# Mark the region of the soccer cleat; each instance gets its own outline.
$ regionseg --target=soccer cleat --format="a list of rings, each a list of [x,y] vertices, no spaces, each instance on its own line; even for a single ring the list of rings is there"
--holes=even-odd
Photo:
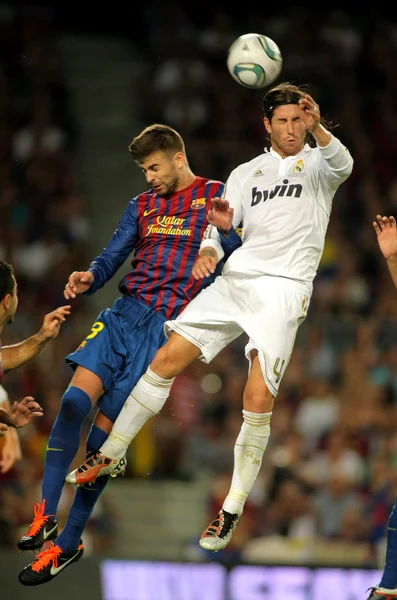
[[[210,524],[203,533],[200,539],[199,544],[202,548],[216,552],[216,551],[224,549],[230,541],[231,537],[239,522],[239,516],[236,514],[232,514],[222,509],[221,509],[214,520]]]
[[[43,501],[34,505],[34,518],[26,534],[19,539],[16,546],[23,551],[34,551],[41,550],[44,542],[54,540],[58,534],[58,523],[54,516],[44,515],[45,505],[45,498]]]
[[[20,583],[26,586],[34,586],[46,583],[58,575],[61,571],[74,562],[78,561],[84,555],[84,547],[81,540],[77,549],[71,552],[63,552],[61,548],[53,543],[48,549],[36,555],[35,560],[22,570],[18,577]]]
[[[79,467],[67,475],[65,479],[66,482],[72,484],[82,485],[94,482],[99,476],[109,475],[113,477],[124,474],[127,464],[126,454],[120,459],[113,459],[106,456],[99,451],[91,456]]]
[[[369,589],[370,594],[366,600],[392,600],[397,598],[397,588],[391,589],[384,588],[376,586]]]

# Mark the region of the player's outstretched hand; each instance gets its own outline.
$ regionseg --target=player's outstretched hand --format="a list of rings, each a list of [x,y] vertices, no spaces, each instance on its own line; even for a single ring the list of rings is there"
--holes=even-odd
[[[33,418],[43,416],[43,408],[35,401],[33,397],[28,396],[19,402],[14,402],[8,412],[6,421],[7,425],[19,428],[28,424]]]
[[[195,279],[198,280],[208,277],[215,272],[216,264],[217,264],[217,260],[214,256],[207,254],[199,256],[199,257],[194,264],[192,269],[192,273]]]
[[[58,308],[50,313],[45,315],[42,327],[38,333],[38,335],[42,340],[47,341],[56,338],[59,332],[60,328],[62,324],[70,313],[71,306],[67,305]]]
[[[218,198],[214,198],[212,201],[212,206],[208,213],[207,218],[208,222],[212,225],[223,231],[229,231],[232,226],[234,211],[232,207],[230,207],[229,202],[225,199]]]
[[[389,217],[378,215],[376,217],[377,221],[372,222],[376,233],[379,246],[383,256],[387,259],[397,255],[397,234],[396,219],[392,216]]]
[[[315,130],[319,125],[321,120],[320,107],[309,94],[305,94],[305,97],[300,99],[298,104],[301,109],[301,117],[306,127],[310,131]]]
[[[84,271],[82,272],[73,272],[69,277],[68,281],[65,286],[64,293],[64,298],[69,299],[75,298],[77,294],[81,294],[87,291],[91,286],[94,281],[94,274],[90,271]]]

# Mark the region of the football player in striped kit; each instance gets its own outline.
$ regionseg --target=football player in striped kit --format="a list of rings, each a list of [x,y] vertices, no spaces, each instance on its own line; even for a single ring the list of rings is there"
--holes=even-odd
[[[243,423],[234,448],[234,470],[230,490],[218,514],[201,536],[200,547],[217,552],[226,547],[241,517],[245,502],[259,472],[270,434],[270,423],[275,398],[289,362],[298,328],[306,316],[312,291],[312,285],[322,253],[334,197],[338,187],[351,175],[353,160],[348,150],[322,123],[319,106],[312,97],[297,86],[286,82],[269,89],[263,100],[264,127],[270,139],[271,149],[233,170],[227,181],[223,199],[216,199],[208,216],[210,224],[193,271],[195,278],[200,282],[216,267],[227,242],[234,248],[219,277],[205,289],[174,319],[167,321],[165,329],[169,340],[157,353],[146,372],[133,389],[117,420],[109,437],[100,450],[109,463],[100,474],[117,474],[117,459],[121,460],[130,442],[152,414],[159,412],[168,397],[174,378],[197,358],[209,363],[223,348],[245,332],[249,339],[245,351],[249,367],[243,402]],[[76,476],[92,482],[98,473],[86,463],[78,469]],[[242,221],[242,238],[240,244],[235,229]]]
[[[212,199],[223,194],[224,183],[196,176],[190,169],[182,137],[173,128],[155,123],[143,130],[130,144],[129,149],[133,159],[142,169],[150,188],[129,202],[108,245],[92,262],[88,270],[71,273],[65,288],[64,297],[72,300],[78,293],[93,294],[106,283],[133,252],[132,268],[119,282],[120,296],[112,307],[100,313],[87,336],[76,350],[65,358],[75,372],[63,397],[60,409],[49,438],[44,469],[41,502],[37,503],[33,521],[27,532],[18,542],[19,549],[37,551],[48,540],[57,540],[20,573],[19,580],[23,585],[37,585],[48,581],[82,556],[84,549],[80,538],[97,499],[107,483],[107,477],[101,477],[93,489],[78,488],[66,525],[58,537],[57,508],[67,472],[78,449],[82,423],[95,405],[100,407],[87,439],[88,462],[99,472],[108,462],[97,451],[106,439],[130,391],[148,367],[157,349],[165,343],[164,324],[166,320],[175,318],[191,299],[210,283],[220,271],[215,268],[206,279],[197,281],[191,273],[198,254],[202,238],[208,224],[207,217]],[[125,459],[122,465],[117,461],[118,472],[125,470]]]

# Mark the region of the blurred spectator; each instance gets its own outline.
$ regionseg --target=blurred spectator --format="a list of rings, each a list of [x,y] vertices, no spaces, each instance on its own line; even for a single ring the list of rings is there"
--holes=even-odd
[[[2,259],[12,262],[16,271],[21,298],[17,319],[1,339],[4,345],[29,336],[45,313],[64,303],[62,292],[67,277],[76,264],[87,263],[87,241],[91,232],[85,194],[75,181],[73,162],[78,127],[73,114],[68,90],[64,80],[57,47],[57,30],[49,7],[22,5],[3,6],[0,12],[0,45],[1,49],[0,82],[0,205],[2,215],[0,230],[0,255]],[[44,418],[20,431],[10,430],[0,443],[0,548],[14,549],[22,531],[31,520],[32,507],[39,496],[44,458],[48,435],[56,414],[63,391],[69,382],[71,373],[63,357],[79,344],[86,334],[92,319],[82,307],[74,316],[74,324],[68,324],[50,347],[45,349],[40,357],[20,369],[18,373],[10,372],[7,377],[7,392],[0,387],[0,402],[7,401],[7,394],[13,400],[32,395],[44,408]],[[105,551],[115,543],[110,531],[117,532],[114,510],[106,497],[98,505],[87,532],[91,547]]]

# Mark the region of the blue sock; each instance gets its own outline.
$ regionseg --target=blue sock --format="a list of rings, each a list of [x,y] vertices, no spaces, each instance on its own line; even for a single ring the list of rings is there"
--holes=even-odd
[[[387,537],[386,558],[385,565],[381,581],[379,586],[388,589],[393,589],[397,587],[397,498],[396,502],[389,517],[387,531]]]
[[[109,480],[109,476],[102,476],[89,486],[81,487],[77,488],[75,496],[66,524],[57,539],[56,544],[60,546],[64,552],[70,552],[74,550],[78,547],[82,534],[97,501],[99,497]],[[87,453],[98,450],[109,435],[93,424],[87,440]]]
[[[42,498],[46,500],[44,515],[56,515],[58,504],[62,491],[65,477],[79,447],[82,423],[91,410],[92,406],[90,397],[78,387],[71,386],[64,393],[58,415],[52,428],[47,447],[42,488]]]

